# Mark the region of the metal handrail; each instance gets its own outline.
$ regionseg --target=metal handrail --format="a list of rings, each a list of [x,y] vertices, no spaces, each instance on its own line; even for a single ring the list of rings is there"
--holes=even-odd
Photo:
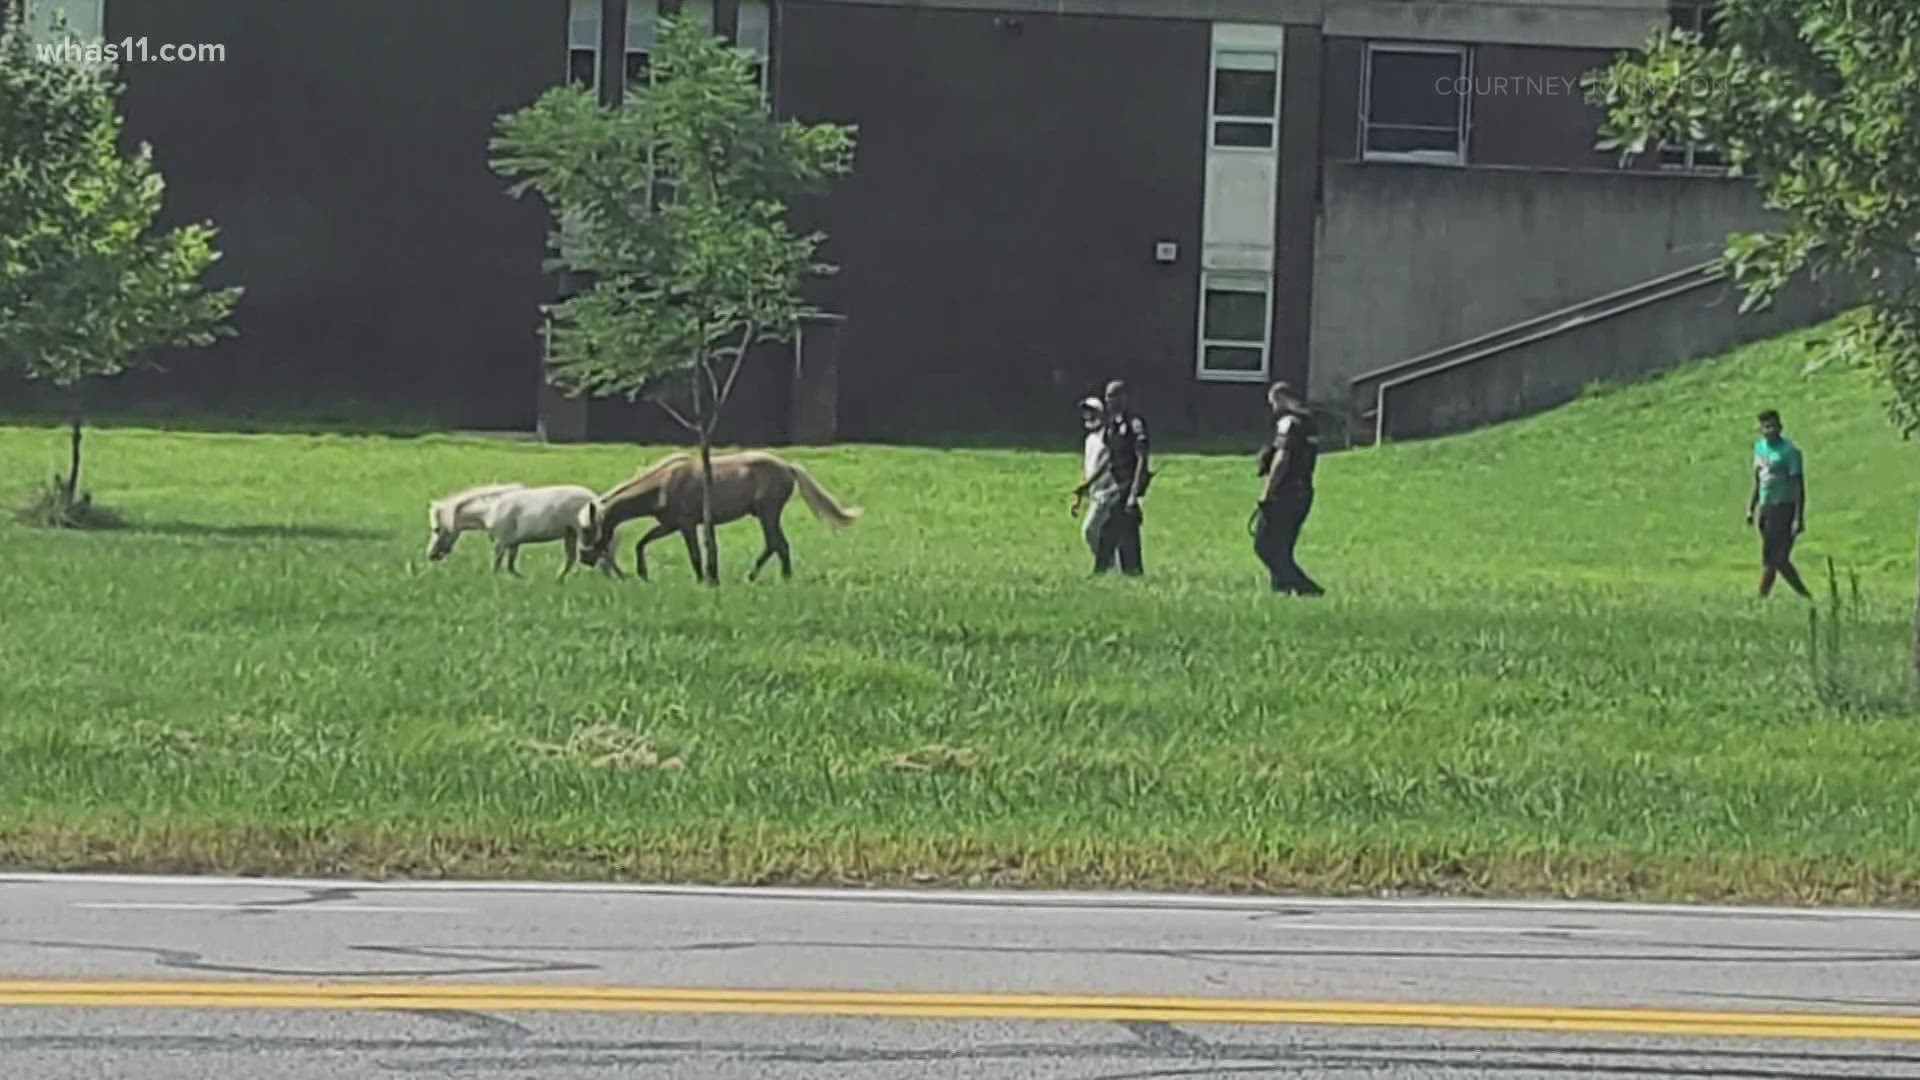
[[[1675,286],[1636,296],[1628,295],[1643,292],[1639,287],[1610,294],[1610,299],[1627,299],[1613,308],[1595,313],[1581,312],[1548,329],[1504,342],[1388,380],[1377,387],[1374,411],[1374,445],[1380,445],[1384,441],[1386,422],[1386,401],[1389,391],[1418,382],[1430,377],[1477,363],[1527,345],[1552,338],[1569,331],[1608,320],[1666,300],[1678,297],[1724,280],[1727,275],[1717,261],[1690,270],[1696,276]],[[1645,282],[1643,286],[1669,283],[1685,275],[1673,274]],[[1484,335],[1482,341],[1501,335]]]
[[[1350,399],[1359,399],[1362,384],[1372,381],[1386,379],[1417,368],[1437,366],[1451,356],[1477,350],[1496,341],[1534,328],[1563,320],[1570,320],[1568,326],[1581,325],[1578,317],[1593,309],[1604,307],[1650,290],[1658,290],[1683,279],[1698,278],[1713,271],[1721,262],[1716,258],[1645,280],[1621,289],[1594,297],[1425,353],[1353,376],[1348,381]]]

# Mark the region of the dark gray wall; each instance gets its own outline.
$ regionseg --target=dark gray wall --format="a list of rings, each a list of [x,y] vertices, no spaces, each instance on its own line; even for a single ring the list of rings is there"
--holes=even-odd
[[[778,42],[781,108],[797,118],[859,124],[858,169],[814,215],[833,237],[825,252],[845,270],[819,294],[824,306],[848,316],[840,356],[841,432],[853,438],[902,438],[937,432],[1073,430],[1072,401],[1111,374],[1129,378],[1163,426],[1198,425],[1207,404],[1192,375],[1210,34],[1205,23],[1025,14],[1013,28],[993,14],[796,2],[785,5]],[[1155,263],[1155,240],[1179,241],[1179,263]]]
[[[464,0],[458,19],[442,4],[336,0],[323,4],[263,3],[258,0],[140,0],[108,4],[107,37],[225,44],[225,62],[126,64],[123,105],[129,139],[148,141],[167,180],[166,222],[213,220],[224,256],[209,279],[247,287],[234,319],[240,335],[211,349],[164,355],[168,374],[123,380],[113,391],[124,401],[173,399],[195,407],[366,405],[437,413],[446,423],[531,428],[538,377],[537,308],[550,286],[539,270],[547,216],[537,201],[514,203],[486,164],[494,117],[532,100],[564,74],[566,0]]]

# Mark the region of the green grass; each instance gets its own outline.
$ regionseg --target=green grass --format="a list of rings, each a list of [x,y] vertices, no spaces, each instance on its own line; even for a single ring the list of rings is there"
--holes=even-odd
[[[1801,378],[1798,337],[1580,401],[1551,415],[1459,438],[1329,457],[1301,559],[1333,592],[1320,602],[1270,597],[1243,530],[1255,483],[1249,458],[1169,456],[1148,503],[1146,581],[1092,580],[1066,501],[1074,455],[850,446],[792,452],[867,519],[833,535],[790,506],[797,578],[742,585],[758,530],[725,527],[722,590],[698,588],[677,540],[651,549],[654,582],[552,581],[558,547],[523,551],[524,581],[489,575],[484,537],[469,537],[446,565],[421,567],[428,498],[495,478],[609,486],[660,448],[560,447],[471,439],[94,431],[86,486],[133,525],[102,535],[0,528],[0,864],[381,874],[536,874],[720,881],[883,881],[1871,901],[1920,898],[1920,714],[1899,703],[1920,471],[1880,418],[1877,391],[1851,372]],[[1787,595],[1752,604],[1758,540],[1741,523],[1753,412],[1776,404],[1810,457],[1811,514],[1800,562],[1810,572],[1828,556],[1860,573],[1867,606],[1847,632],[1864,704],[1836,710],[1812,692],[1805,610]],[[0,478],[50,476],[65,448],[57,428],[0,427]]]

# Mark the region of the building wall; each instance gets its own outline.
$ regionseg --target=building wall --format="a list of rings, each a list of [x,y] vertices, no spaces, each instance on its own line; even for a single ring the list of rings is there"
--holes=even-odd
[[[1667,0],[826,0],[848,6],[887,8],[939,6],[957,10],[996,13],[1098,16],[1323,26],[1329,34],[1617,48],[1637,45],[1666,18]]]
[[[126,133],[149,143],[167,180],[165,222],[212,220],[223,255],[208,280],[247,288],[234,319],[239,335],[211,348],[161,356],[168,373],[120,381],[122,400],[179,399],[198,408],[363,403],[377,408],[431,411],[454,425],[532,427],[539,358],[537,309],[550,287],[540,268],[547,214],[536,201],[514,202],[487,163],[487,144],[496,116],[530,101],[563,75],[566,0],[471,0],[459,6],[379,0],[332,0],[324,4],[261,3],[257,0],[108,0],[105,36],[226,45],[224,63],[124,64]]]
[[[1557,170],[1660,171],[1658,157],[1649,154],[1625,163],[1616,154],[1595,149],[1605,111],[1587,102],[1580,83],[1587,74],[1606,70],[1618,53],[1608,49],[1497,44],[1468,39],[1457,43],[1471,47],[1471,66],[1464,80],[1469,92],[1467,161],[1475,165]],[[1322,157],[1328,161],[1361,161],[1360,134],[1365,51],[1370,41],[1381,43],[1419,42],[1424,39],[1386,35],[1378,38],[1332,37],[1325,38]]]
[[[1384,438],[1401,440],[1452,433],[1537,412],[1571,401],[1592,384],[1616,383],[1806,326],[1836,314],[1860,295],[1850,281],[1828,279],[1816,281],[1802,274],[1785,288],[1765,312],[1740,313],[1741,293],[1726,280],[1610,316],[1603,315],[1559,334],[1389,390],[1383,422]]]
[[[1763,220],[1745,183],[1659,175],[1650,161],[1626,171],[1591,147],[1598,116],[1571,84],[1663,20],[1666,0],[939,0],[784,0],[776,10],[772,93],[782,115],[859,124],[858,169],[824,202],[799,208],[801,223],[830,231],[823,255],[844,268],[813,299],[848,318],[840,342],[840,433],[849,439],[1072,431],[1071,401],[1110,376],[1128,377],[1162,431],[1248,430],[1262,408],[1258,385],[1204,384],[1194,377],[1211,19],[1287,23],[1275,232],[1273,376],[1307,380],[1314,397],[1338,395],[1348,376],[1712,256],[1727,231]],[[226,63],[126,67],[129,136],[151,141],[169,181],[168,220],[213,219],[222,229],[215,282],[246,284],[237,340],[167,359],[169,375],[127,381],[127,394],[188,397],[196,407],[357,401],[383,408],[438,409],[447,423],[532,428],[540,379],[537,307],[555,286],[539,268],[548,216],[538,202],[509,200],[485,158],[494,119],[560,81],[565,58],[567,0],[471,0],[459,6],[350,0],[321,5],[232,0],[108,0],[108,36],[226,43]],[[1357,137],[1366,39],[1471,43],[1475,50],[1467,168],[1360,163]],[[752,373],[752,428],[780,423],[784,400],[773,355]],[[605,406],[603,431],[671,434],[651,412]],[[1154,260],[1156,241],[1178,244],[1175,263]]]
[[[1375,31],[1369,37],[1327,37],[1324,58],[1320,195],[1316,237],[1310,394],[1337,401],[1351,377],[1712,258],[1732,230],[1765,227],[1767,217],[1750,182],[1667,170],[1652,153],[1628,163],[1595,148],[1604,115],[1585,100],[1581,79],[1611,63],[1615,49],[1448,39],[1449,18],[1360,22],[1329,10],[1327,26]],[[1368,44],[1468,45],[1468,72],[1455,86],[1467,90],[1465,160],[1451,165],[1367,160],[1362,136]],[[1652,323],[1641,320],[1622,325],[1646,330]]]
[[[1354,375],[1717,256],[1729,231],[1765,224],[1764,210],[1747,182],[1628,173],[1550,173],[1335,162],[1325,166],[1324,201],[1318,241],[1311,391],[1316,398],[1339,398]]]
[[[1193,375],[1210,31],[1204,22],[1023,14],[1015,25],[993,12],[880,7],[799,0],[784,5],[775,46],[781,111],[804,120],[859,124],[857,169],[815,213],[832,237],[823,254],[844,268],[819,294],[822,306],[845,314],[840,370],[842,434],[855,438],[897,438],[939,433],[1072,430],[1072,401],[1109,376],[1127,377],[1163,425],[1197,424],[1208,403]],[[1177,263],[1155,262],[1155,242],[1179,243]]]
[[[1413,40],[1456,41],[1541,46],[1570,46],[1615,49],[1637,46],[1667,19],[1667,0],[1322,0],[1323,30],[1330,36]]]

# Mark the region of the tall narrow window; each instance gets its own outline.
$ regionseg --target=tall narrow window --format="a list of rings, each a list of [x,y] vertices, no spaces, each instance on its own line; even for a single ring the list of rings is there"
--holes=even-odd
[[[715,25],[715,14],[713,0],[682,0],[680,17],[681,21],[690,21],[706,33],[713,34]]]
[[[29,34],[36,40],[49,42],[53,40],[53,27],[56,14],[64,17],[67,27],[66,39],[82,43],[104,39],[104,0],[28,0],[24,9]]]
[[[597,96],[600,90],[601,74],[601,0],[570,0],[566,81]],[[570,215],[563,214],[559,222],[558,246],[560,258],[567,263],[575,262],[580,254],[577,245],[578,221]]]
[[[1685,171],[1716,172],[1724,171],[1726,164],[1724,156],[1712,146],[1690,143],[1662,143],[1658,151],[1662,168]],[[1714,18],[1715,0],[1676,0],[1670,6],[1670,21],[1675,29],[1699,34],[1704,45],[1711,47],[1718,42],[1718,21]]]
[[[627,84],[649,85],[651,78],[651,57],[656,45],[658,28],[658,0],[629,0],[626,23],[624,76]]]
[[[1276,52],[1224,50],[1215,53],[1212,95],[1212,145],[1217,148],[1273,148],[1277,136],[1279,56]]]
[[[767,88],[767,68],[771,47],[771,17],[768,0],[740,0],[736,44],[754,56],[753,69],[756,80],[765,94]]]
[[[649,52],[657,42],[662,15],[661,0],[629,0],[628,47],[629,64],[634,63],[634,50],[643,45]],[[654,169],[649,188],[649,205],[657,211],[673,202],[676,191],[674,181],[658,170],[662,163],[658,152],[650,151],[650,168]],[[683,0],[679,14],[665,17],[691,22],[710,34],[713,20],[710,2],[704,6],[694,0]],[[653,77],[649,64],[646,74],[630,76],[634,81],[649,81]]]
[[[1228,381],[1265,381],[1269,368],[1269,347],[1271,323],[1271,276],[1266,274],[1207,271],[1202,274],[1202,290],[1199,374],[1204,379]]]
[[[1364,159],[1463,164],[1466,156],[1470,80],[1468,51],[1462,45],[1368,44],[1362,88],[1362,146]]]
[[[601,0],[571,0],[569,24],[567,79],[572,84],[595,93],[600,89]]]

